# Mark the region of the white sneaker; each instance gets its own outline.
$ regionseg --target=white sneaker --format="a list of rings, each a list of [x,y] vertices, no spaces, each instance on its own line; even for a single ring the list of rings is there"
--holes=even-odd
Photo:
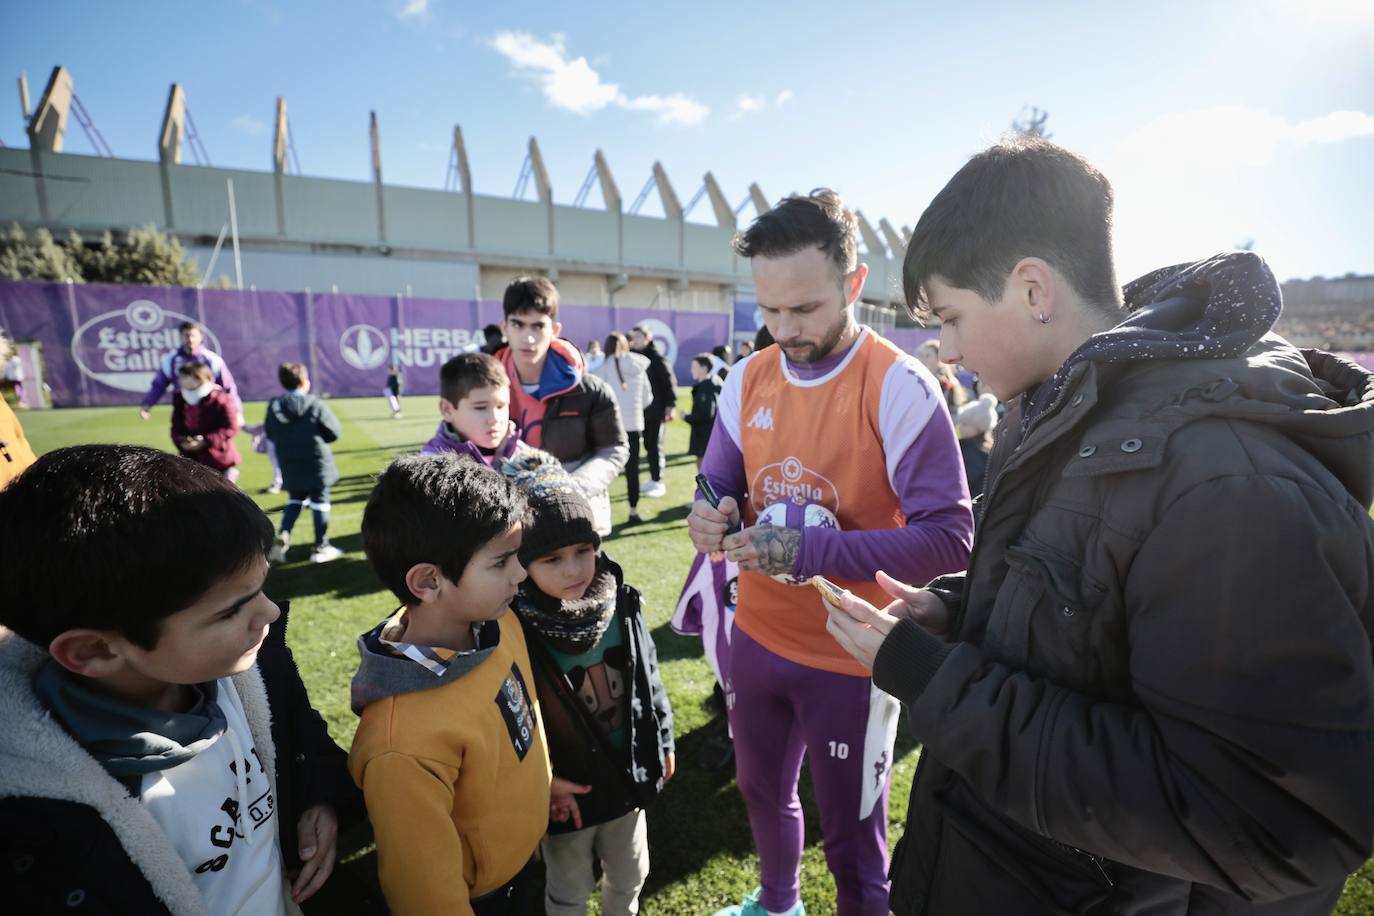
[[[327,544],[315,549],[312,553],[310,558],[312,563],[325,563],[339,558],[343,556],[343,551],[333,545]]]
[[[273,545],[269,550],[267,555],[267,559],[270,564],[276,564],[285,562],[290,540],[288,536],[284,534],[278,534]]]
[[[651,480],[641,488],[641,496],[649,498],[660,498],[666,496],[667,492],[666,487],[661,481],[653,481]]]
[[[266,492],[267,494],[276,495],[282,493],[282,487],[280,483],[275,483],[267,488]]]

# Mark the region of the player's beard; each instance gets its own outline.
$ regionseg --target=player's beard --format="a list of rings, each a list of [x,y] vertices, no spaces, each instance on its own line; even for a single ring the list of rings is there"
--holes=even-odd
[[[852,325],[849,307],[847,307],[842,310],[839,320],[818,342],[797,355],[787,353],[788,360],[794,363],[804,365],[817,363],[832,355],[840,340]]]

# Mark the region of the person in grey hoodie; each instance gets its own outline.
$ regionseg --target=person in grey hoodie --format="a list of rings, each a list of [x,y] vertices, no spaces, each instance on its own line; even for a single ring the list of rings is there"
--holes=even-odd
[[[279,380],[287,392],[268,403],[265,424],[266,435],[275,446],[285,488],[289,495],[276,541],[267,555],[271,563],[284,562],[291,542],[291,533],[303,507],[308,503],[312,510],[315,539],[310,561],[320,563],[340,558],[343,552],[328,542],[329,490],[340,479],[329,443],[338,439],[342,431],[340,422],[324,402],[309,394],[310,381],[306,367],[300,363],[283,363],[279,369]]]

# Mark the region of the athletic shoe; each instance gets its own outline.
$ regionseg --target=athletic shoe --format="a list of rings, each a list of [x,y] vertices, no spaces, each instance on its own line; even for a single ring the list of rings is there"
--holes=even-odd
[[[632,525],[641,524],[645,521],[637,510],[631,510],[628,515],[626,525]]]
[[[717,911],[713,916],[766,916],[767,912],[760,903],[761,888],[756,888],[754,892],[745,896],[740,905],[733,905]],[[805,909],[800,899],[794,906],[785,912],[784,916],[805,916]]]
[[[333,545],[325,544],[314,549],[310,558],[312,563],[324,563],[332,561],[343,556],[343,551]]]
[[[267,555],[267,559],[270,564],[275,564],[285,562],[290,542],[289,536],[283,533],[277,535],[273,545],[269,550]]]
[[[661,481],[655,481],[651,480],[642,487],[641,495],[648,498],[660,498],[666,496],[667,492],[666,487]]]
[[[282,485],[278,483],[274,483],[265,490],[266,494],[276,495],[282,493]]]

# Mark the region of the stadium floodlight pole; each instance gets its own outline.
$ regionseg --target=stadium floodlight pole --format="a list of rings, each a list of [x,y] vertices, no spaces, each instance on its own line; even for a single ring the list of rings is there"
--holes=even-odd
[[[229,223],[224,223],[219,233],[204,275],[199,285],[203,287],[207,284],[221,250],[226,235],[229,229]]]
[[[230,223],[235,269],[236,288],[242,290],[243,284],[239,240],[236,212],[236,204],[232,178],[226,178],[229,205]]]

